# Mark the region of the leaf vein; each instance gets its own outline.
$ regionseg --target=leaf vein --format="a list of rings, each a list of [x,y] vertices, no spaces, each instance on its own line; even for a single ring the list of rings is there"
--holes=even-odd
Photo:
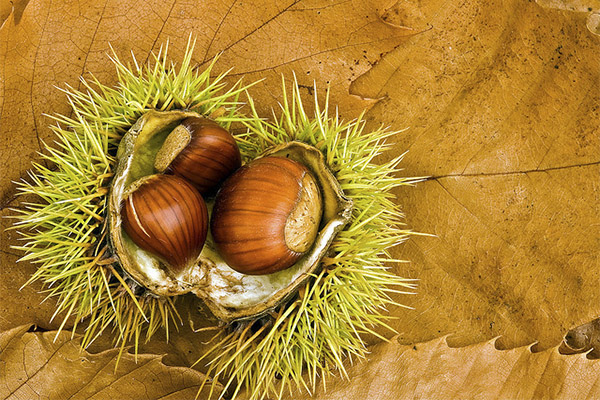
[[[583,167],[587,167],[591,166],[600,165],[600,161],[591,161],[593,162],[575,164],[562,166],[552,167],[541,169],[534,169],[515,171],[494,172],[472,173],[463,174],[463,173],[441,175],[435,176],[431,176],[424,179],[426,181],[435,181],[446,178],[470,177],[499,176],[506,176],[524,174],[534,173],[539,172],[547,172],[566,169]]]
[[[24,386],[29,384],[29,381],[35,377],[39,373],[44,369],[63,347],[72,341],[68,340],[59,345],[47,358],[43,364],[39,366],[37,370],[30,376],[25,369],[26,376],[27,374],[27,379],[25,380],[17,387],[10,393],[8,394],[7,398],[9,398],[13,395],[20,389]],[[23,350],[24,352],[27,346],[25,345]],[[25,358],[24,354],[22,358]]]

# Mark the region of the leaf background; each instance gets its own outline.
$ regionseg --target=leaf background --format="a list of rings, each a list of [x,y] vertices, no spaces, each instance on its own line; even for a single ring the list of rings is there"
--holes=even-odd
[[[115,82],[115,72],[107,57],[109,42],[123,60],[132,52],[140,62],[169,39],[172,59],[180,59],[190,32],[197,38],[194,58],[201,68],[218,53],[217,72],[232,68],[231,82],[243,76],[245,82],[263,79],[252,91],[261,113],[267,117],[280,98],[280,76],[296,75],[310,101],[314,81],[321,96],[329,83],[333,102],[345,118],[355,117],[366,107],[368,124],[408,130],[394,137],[394,148],[384,158],[407,152],[403,165],[405,176],[430,176],[426,181],[396,192],[409,228],[436,236],[415,236],[395,250],[394,255],[410,262],[394,266],[399,275],[419,279],[418,294],[396,299],[414,309],[391,308],[398,342],[406,346],[446,336],[449,346],[471,346],[480,342],[504,350],[532,344],[534,352],[556,348],[568,330],[600,316],[599,264],[600,234],[600,97],[600,39],[597,33],[599,2],[444,1],[316,1],[228,2],[158,1],[5,1],[0,2],[0,211],[5,218],[17,204],[13,181],[24,177],[45,142],[52,143],[46,114],[70,112],[64,96],[54,87],[79,86],[79,76],[91,72],[105,83]],[[16,233],[3,231],[0,237],[0,330],[33,323],[44,329],[56,329],[52,299],[43,303],[38,284],[18,291],[36,267],[15,261],[19,256],[9,246],[16,243]],[[184,329],[168,347],[180,364],[191,363],[200,351],[197,338]],[[368,364],[393,351],[381,343],[364,367],[364,374],[372,374]],[[576,386],[573,379],[555,383]],[[11,222],[3,218],[2,229]],[[405,376],[400,368],[394,376]]]
[[[115,366],[119,353],[118,349],[107,350],[93,355],[80,349],[79,338],[72,338],[68,332],[62,332],[58,335],[54,332],[27,332],[29,326],[20,326],[0,333],[0,368],[3,378],[0,382],[0,397],[8,399],[40,398],[73,399],[97,399],[120,398],[145,399],[170,399],[195,398],[204,378],[201,373],[191,368],[166,366],[159,355],[141,355],[136,358],[128,353],[119,359],[118,368]],[[208,396],[208,390],[200,392],[199,398]],[[218,395],[221,388],[217,387],[215,391]]]

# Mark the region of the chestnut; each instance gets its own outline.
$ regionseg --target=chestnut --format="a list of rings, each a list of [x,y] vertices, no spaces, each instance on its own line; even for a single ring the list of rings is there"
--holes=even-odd
[[[209,193],[215,189],[234,171],[241,166],[241,157],[239,149],[233,136],[226,130],[210,119],[195,116],[185,118],[167,137],[164,143],[158,152],[155,161],[155,169],[159,172],[163,172],[180,176],[193,183],[201,194]]]
[[[142,249],[149,252],[165,261],[174,274],[179,274],[192,262],[197,259],[204,245],[206,239],[208,226],[208,214],[207,207],[200,193],[189,183],[180,177],[168,175],[152,175],[140,179],[131,184],[124,198],[121,211],[123,229],[135,244]]]
[[[308,168],[300,163],[284,157],[268,156],[253,161],[238,170],[227,179],[217,194],[211,218],[211,231],[217,250],[228,265],[239,272],[251,275],[270,274],[290,267],[311,248],[318,232],[322,211],[322,201],[319,187]]]

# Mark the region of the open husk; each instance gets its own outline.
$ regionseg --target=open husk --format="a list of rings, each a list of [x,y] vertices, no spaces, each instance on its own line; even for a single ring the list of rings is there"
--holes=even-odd
[[[197,261],[176,275],[157,257],[139,248],[122,229],[120,208],[129,185],[138,179],[155,173],[154,162],[158,152],[169,133],[185,118],[198,114],[188,111],[171,111],[167,112],[149,111],[138,120],[121,140],[117,156],[118,163],[109,198],[109,217],[110,241],[122,267],[134,280],[158,296],[170,296],[192,293],[201,298],[216,317],[222,321],[227,322],[257,317],[268,312],[296,293],[308,277],[319,268],[321,259],[325,256],[335,236],[349,221],[352,211],[352,202],[345,197],[337,181],[325,162],[322,153],[315,148],[300,142],[289,142],[265,151],[260,157],[269,155],[287,157],[305,165],[315,178],[323,197],[323,215],[317,236],[310,250],[288,269],[267,275],[248,275],[235,271],[226,264],[216,250],[210,234]],[[213,207],[214,197],[205,198],[209,210]]]

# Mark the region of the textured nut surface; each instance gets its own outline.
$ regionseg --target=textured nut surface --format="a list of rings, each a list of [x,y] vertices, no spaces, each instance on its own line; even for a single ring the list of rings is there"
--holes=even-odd
[[[160,149],[169,135],[189,116],[202,117],[189,111],[176,111],[164,112],[150,111],[142,116],[123,137],[117,153],[118,162],[109,197],[110,244],[123,269],[131,278],[154,294],[160,296],[171,296],[191,293],[203,300],[215,317],[224,322],[256,318],[273,310],[293,295],[320,266],[320,262],[337,234],[349,221],[352,211],[352,202],[346,198],[337,181],[325,161],[323,154],[314,147],[298,142],[290,142],[267,150],[261,157],[275,156],[296,161],[304,166],[311,174],[320,190],[323,208],[320,224],[314,242],[308,251],[287,269],[264,275],[250,275],[238,272],[225,262],[217,251],[210,231],[201,253],[195,261],[178,273],[172,270],[162,258],[143,249],[132,241],[123,228],[121,213],[121,207],[133,182],[156,173],[155,162]],[[294,221],[311,204],[309,200],[307,205],[299,207],[293,213],[293,206],[289,211]],[[206,204],[209,214],[214,205],[214,198],[207,196]],[[286,241],[284,232],[282,242]]]
[[[128,193],[123,203],[122,213],[123,228],[129,237],[141,248],[162,258],[176,276],[197,259],[205,243],[208,227],[208,214],[206,205],[202,197],[190,183],[176,176],[164,175],[151,175],[134,182],[126,192]]]
[[[241,166],[241,156],[234,137],[226,130],[211,120],[198,117],[187,117],[169,135],[156,155],[155,168],[160,172],[164,172],[180,176],[192,183],[203,194],[212,192],[234,171]]]
[[[226,181],[217,195],[211,221],[211,230],[217,249],[225,261],[236,271],[253,275],[267,274],[282,270],[291,266],[311,247],[318,231],[322,207],[319,189],[307,168],[300,163],[283,157],[264,157],[251,162],[239,170]]]

